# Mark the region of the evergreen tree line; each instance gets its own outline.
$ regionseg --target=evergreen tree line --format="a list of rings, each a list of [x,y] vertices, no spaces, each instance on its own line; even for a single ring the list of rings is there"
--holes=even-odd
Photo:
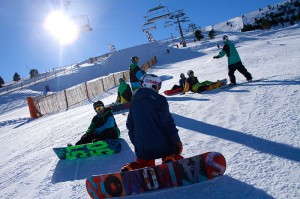
[[[268,30],[272,27],[277,26],[280,24],[284,27],[284,23],[290,23],[290,25],[294,25],[295,23],[300,21],[300,4],[299,0],[294,0],[296,1],[287,2],[283,5],[277,5],[277,9],[279,12],[274,13],[276,12],[267,13],[261,18],[255,18],[255,20],[254,24],[247,24],[249,25],[244,24],[244,26],[242,30],[241,31],[243,32],[260,29]],[[269,5],[268,7],[270,10],[274,10],[276,8]],[[263,9],[259,9],[260,12]]]
[[[201,30],[196,30],[195,32],[194,30],[194,35],[197,41],[199,41],[204,38],[204,36]],[[211,29],[208,34],[208,35],[210,39],[214,39],[215,37],[215,33],[217,33],[213,30],[215,29]]]
[[[38,70],[36,69],[31,69],[29,73],[30,74],[30,78],[34,78],[38,76],[39,74]],[[21,77],[20,76],[16,71],[13,76],[13,81],[17,81],[21,80]],[[0,88],[2,88],[5,83],[2,77],[0,75]]]

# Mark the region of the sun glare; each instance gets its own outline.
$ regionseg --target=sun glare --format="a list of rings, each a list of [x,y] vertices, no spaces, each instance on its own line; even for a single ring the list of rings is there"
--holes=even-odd
[[[73,43],[77,38],[79,34],[79,30],[75,23],[71,20],[65,15],[61,12],[57,11],[53,11],[47,15],[44,25],[46,30],[47,30],[52,34],[59,40],[62,45],[67,45]]]

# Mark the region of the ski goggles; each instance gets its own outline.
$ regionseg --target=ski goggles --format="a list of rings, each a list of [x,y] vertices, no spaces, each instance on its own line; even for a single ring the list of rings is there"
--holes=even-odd
[[[97,112],[102,111],[105,109],[104,106],[98,106],[96,107],[95,108],[96,113]]]

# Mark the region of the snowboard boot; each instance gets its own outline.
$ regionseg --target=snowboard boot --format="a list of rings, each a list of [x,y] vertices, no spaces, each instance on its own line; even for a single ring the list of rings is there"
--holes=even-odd
[[[132,163],[129,163],[125,165],[121,168],[120,172],[130,171],[134,170],[133,165],[132,167]]]
[[[150,167],[155,166],[155,160],[144,160],[137,158],[136,162],[131,162],[126,164],[121,168],[120,172],[131,171],[137,169],[143,168],[146,167]]]
[[[68,142],[67,147],[73,146],[71,143],[69,143]]]
[[[229,86],[233,86],[237,84],[235,83],[230,83]]]
[[[93,138],[92,143],[95,143],[99,141],[100,140],[94,139]]]

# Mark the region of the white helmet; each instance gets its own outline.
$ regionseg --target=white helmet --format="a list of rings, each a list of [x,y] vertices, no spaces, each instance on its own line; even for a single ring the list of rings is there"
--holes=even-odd
[[[162,82],[160,78],[156,75],[152,74],[145,74],[145,75],[141,77],[139,81],[140,81],[141,87],[151,88],[152,89],[158,92],[160,90]]]

